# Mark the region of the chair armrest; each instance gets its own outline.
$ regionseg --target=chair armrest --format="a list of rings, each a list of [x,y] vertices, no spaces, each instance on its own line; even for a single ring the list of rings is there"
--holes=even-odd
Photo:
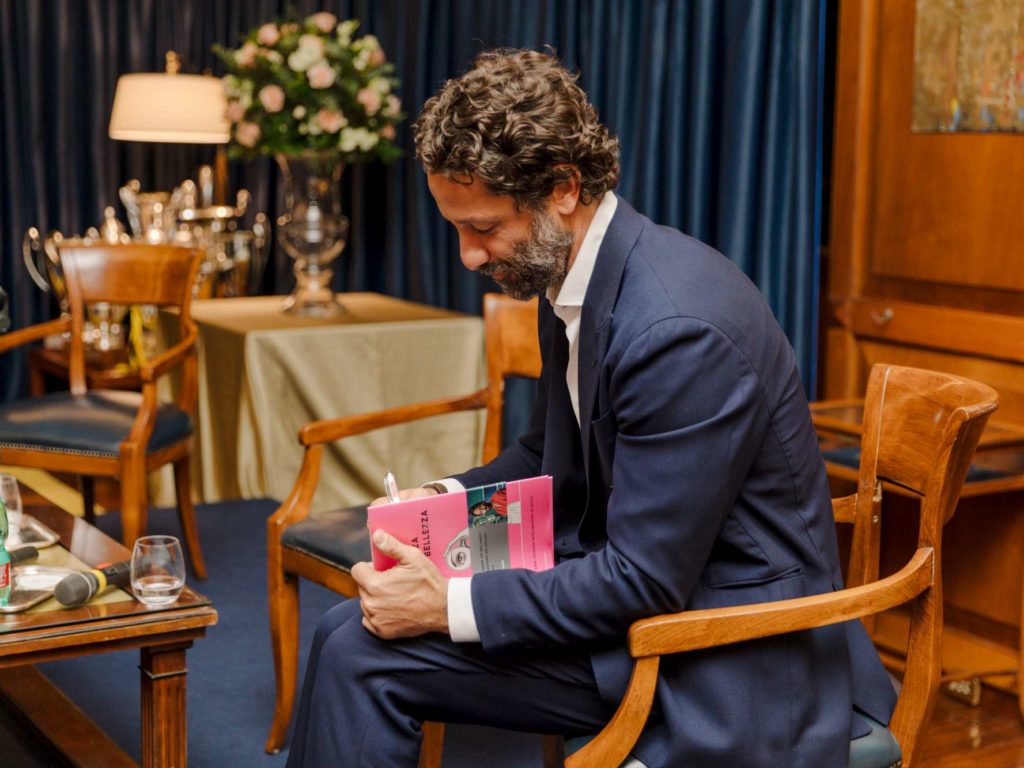
[[[660,656],[701,649],[838,623],[882,611],[908,601],[928,589],[934,582],[935,554],[931,548],[919,548],[904,568],[891,576],[870,584],[821,595],[758,604],[666,614],[636,621],[629,630],[630,651],[635,660],[632,677],[616,712],[606,726],[588,744],[565,760],[566,768],[617,768],[633,747],[647,720],[654,699]]]
[[[723,608],[690,611],[653,617],[635,622],[629,632],[630,652],[635,657],[662,655],[712,647],[843,622],[883,611],[909,601],[931,586],[934,578],[934,550],[928,546],[918,549],[908,563],[897,573],[869,584],[824,594],[779,601]]]
[[[186,334],[185,338],[150,361],[140,366],[140,377],[143,383],[155,382],[158,378],[180,363],[194,348],[197,337],[197,332],[193,331]]]
[[[299,474],[288,496],[278,509],[268,520],[268,542],[275,542],[285,528],[308,517],[312,498],[319,478],[323,448],[323,444],[376,429],[448,413],[485,408],[487,390],[481,390],[470,395],[415,403],[358,415],[309,422],[300,429],[298,437],[305,450]]]
[[[855,517],[857,493],[846,496],[833,498],[832,503],[834,519],[838,523],[855,523]]]
[[[487,390],[485,389],[466,396],[444,398],[401,406],[358,415],[310,422],[300,429],[298,437],[300,444],[307,446],[334,441],[346,437],[372,431],[376,429],[448,413],[482,408],[486,406]]]
[[[27,343],[41,339],[51,335],[69,330],[71,326],[70,319],[64,318],[58,318],[53,320],[37,324],[11,332],[5,335],[0,336],[0,354]]]

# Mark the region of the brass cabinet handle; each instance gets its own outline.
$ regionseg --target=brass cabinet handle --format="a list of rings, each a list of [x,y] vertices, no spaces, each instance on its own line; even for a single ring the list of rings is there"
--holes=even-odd
[[[887,325],[894,318],[894,312],[892,308],[886,307],[883,311],[879,312],[875,310],[869,311],[869,315],[874,322],[879,325]]]

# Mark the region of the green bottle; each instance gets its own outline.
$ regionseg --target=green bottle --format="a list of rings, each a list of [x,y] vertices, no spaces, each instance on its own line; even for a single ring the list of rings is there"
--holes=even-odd
[[[4,506],[3,499],[0,499],[0,605],[6,605],[10,597],[10,554],[7,550],[7,507]]]
[[[12,590],[12,586],[10,556],[5,543],[9,532],[6,508],[2,498],[0,498],[0,606],[6,606]]]

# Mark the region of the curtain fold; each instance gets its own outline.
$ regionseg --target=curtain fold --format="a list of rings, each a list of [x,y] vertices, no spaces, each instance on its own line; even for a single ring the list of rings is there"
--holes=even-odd
[[[460,266],[454,232],[437,214],[413,155],[409,125],[423,102],[447,79],[465,70],[479,51],[498,46],[539,48],[548,45],[581,73],[580,82],[622,145],[622,177],[618,193],[659,223],[677,227],[720,249],[758,283],[795,347],[806,386],[810,386],[816,335],[817,225],[820,191],[821,0],[297,0],[80,0],[5,0],[0,8],[0,283],[10,294],[14,328],[51,316],[51,301],[32,284],[21,261],[21,240],[29,226],[75,234],[100,223],[104,206],[113,204],[124,221],[116,190],[129,178],[140,178],[144,189],[166,189],[193,175],[199,163],[213,161],[212,147],[111,141],[106,133],[117,77],[125,72],[162,70],[167,49],[179,52],[186,72],[222,71],[210,47],[215,43],[233,46],[247,29],[294,9],[300,16],[324,9],[361,20],[361,31],[376,34],[396,68],[407,118],[398,137],[406,156],[388,167],[377,164],[345,169],[343,203],[352,225],[349,245],[336,264],[335,286],[340,290],[372,290],[478,314],[482,293],[494,285]],[[251,209],[275,218],[281,211],[279,172],[269,158],[230,165],[230,189],[247,188],[252,194]],[[291,288],[291,261],[275,245],[263,276],[262,292],[286,293]],[[0,396],[8,398],[25,389],[22,357],[0,357]]]

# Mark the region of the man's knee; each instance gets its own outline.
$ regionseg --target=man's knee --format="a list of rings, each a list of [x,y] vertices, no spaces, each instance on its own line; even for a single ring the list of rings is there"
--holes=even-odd
[[[325,613],[318,622],[315,632],[313,642],[315,647],[321,647],[328,637],[336,631],[339,627],[356,618],[361,622],[361,612],[358,599],[353,598],[344,601],[336,605]]]

